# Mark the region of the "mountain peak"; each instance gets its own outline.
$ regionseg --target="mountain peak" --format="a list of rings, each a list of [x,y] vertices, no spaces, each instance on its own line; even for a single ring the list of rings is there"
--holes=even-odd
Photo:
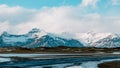
[[[92,30],[90,31],[88,31],[87,34],[96,34],[96,32]]]
[[[4,34],[4,36],[8,36],[9,34],[5,31],[2,33],[2,37]]]
[[[37,28],[33,28],[30,32],[29,30],[29,33],[37,33],[41,31],[41,30]]]
[[[28,35],[29,33],[30,37],[35,38],[35,37],[39,38],[45,35],[47,35],[47,33],[43,30],[38,29],[40,28],[34,28],[30,31],[29,31]]]

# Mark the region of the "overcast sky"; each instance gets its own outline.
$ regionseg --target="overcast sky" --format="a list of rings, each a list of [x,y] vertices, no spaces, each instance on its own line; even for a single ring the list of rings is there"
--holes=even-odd
[[[58,33],[66,32],[77,33],[92,31],[99,32],[103,32],[120,33],[120,0],[0,0],[0,33],[4,32],[2,31],[7,31],[10,33],[18,34],[22,34],[26,33],[33,28],[39,28],[47,32]]]

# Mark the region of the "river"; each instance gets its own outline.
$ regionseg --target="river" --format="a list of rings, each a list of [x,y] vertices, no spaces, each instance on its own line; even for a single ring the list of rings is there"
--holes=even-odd
[[[101,63],[113,61],[120,61],[120,57],[118,53],[114,53],[114,54],[110,56],[106,55],[97,56],[93,55],[94,56],[79,54],[0,54],[0,68],[98,68],[98,66],[97,65]],[[114,55],[117,54],[117,56]]]

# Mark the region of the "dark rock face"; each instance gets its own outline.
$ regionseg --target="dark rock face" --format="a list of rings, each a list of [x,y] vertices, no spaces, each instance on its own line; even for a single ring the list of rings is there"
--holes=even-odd
[[[112,62],[108,62],[99,64],[98,67],[101,68],[120,68],[120,61],[114,61]]]
[[[45,36],[44,36],[38,39],[34,46],[43,47],[53,47],[62,46],[75,47],[82,47],[84,45],[78,41],[74,39],[66,39],[58,37],[52,37],[48,35],[47,35]]]

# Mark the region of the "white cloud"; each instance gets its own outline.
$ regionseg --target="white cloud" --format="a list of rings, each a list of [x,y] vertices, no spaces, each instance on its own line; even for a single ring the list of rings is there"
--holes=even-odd
[[[120,0],[110,0],[112,1],[112,5],[120,5]]]
[[[4,31],[8,31],[9,29],[9,23],[7,22],[3,22],[1,23],[0,21],[0,34],[4,32]]]
[[[9,22],[13,24],[17,24],[22,22],[23,21],[27,21],[33,17],[33,16],[36,12],[36,10],[31,9],[27,9],[17,6],[13,7],[9,7],[9,6],[2,4],[4,5],[0,5],[0,22],[8,21]]]
[[[81,6],[85,7],[92,6],[94,8],[95,8],[99,0],[82,0]]]
[[[46,8],[42,9],[39,13],[37,13],[32,21],[28,22],[27,21],[25,25],[23,24],[18,25],[17,27],[22,28],[26,28],[27,26],[27,30],[29,27],[30,29],[35,27],[43,29],[48,32],[60,33],[63,32],[82,32],[90,30],[90,28],[89,30],[90,26],[92,29],[92,25],[96,22],[95,21],[99,19],[100,15],[99,17],[99,14],[95,13],[96,14],[89,14],[81,16],[82,15],[78,15],[78,11],[76,14],[76,10],[78,10],[73,8],[75,7],[56,7],[52,8]],[[88,26],[89,28],[87,28]]]
[[[3,27],[1,28],[0,29],[0,33],[4,31],[5,30],[7,30],[12,33],[22,34],[27,32],[33,28],[37,27],[38,28],[45,30],[47,32],[59,33],[64,32],[71,32],[75,33],[82,32],[86,32],[90,30],[93,30],[97,32],[119,32],[119,30],[120,22],[119,17],[110,17],[104,16],[104,17],[97,13],[89,13],[83,14],[81,13],[85,11],[84,10],[78,7],[61,6],[59,7],[45,7],[39,10],[26,9],[21,7],[9,7],[5,5],[1,5],[0,8],[1,8],[0,15],[0,27]],[[10,12],[7,11],[10,10]],[[113,29],[110,29],[111,28]]]

